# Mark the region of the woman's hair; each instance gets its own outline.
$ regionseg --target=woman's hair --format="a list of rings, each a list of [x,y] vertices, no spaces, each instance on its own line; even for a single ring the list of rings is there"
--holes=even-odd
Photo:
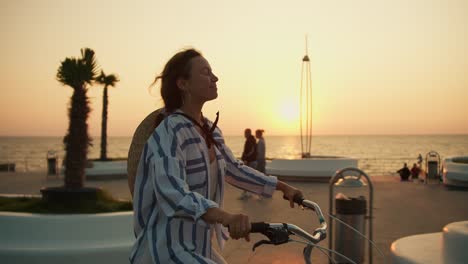
[[[164,102],[166,112],[172,112],[181,107],[183,103],[183,94],[181,90],[177,87],[177,80],[181,78],[188,79],[190,78],[191,64],[191,59],[200,56],[202,56],[201,53],[194,49],[186,49],[175,54],[166,64],[161,74],[155,78],[155,80],[152,85],[154,85],[160,78],[161,82],[161,95]]]

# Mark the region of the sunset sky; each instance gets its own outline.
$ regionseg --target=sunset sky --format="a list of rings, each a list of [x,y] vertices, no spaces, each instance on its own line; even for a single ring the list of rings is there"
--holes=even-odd
[[[80,57],[80,48],[89,47],[95,51],[99,65],[107,73],[116,73],[121,80],[109,93],[108,136],[131,136],[142,119],[153,110],[162,106],[158,88],[149,91],[149,86],[171,56],[182,48],[193,47],[202,52],[219,78],[217,100],[205,104],[204,115],[212,119],[220,111],[220,127],[226,135],[241,135],[245,127],[266,129],[266,135],[299,135],[299,99],[302,57],[305,53],[305,35],[308,35],[313,87],[313,133],[319,135],[352,134],[468,134],[468,0],[338,0],[322,1],[308,0],[276,1],[236,0],[176,1],[72,0],[1,0],[0,5],[0,136],[64,136],[68,125],[67,109],[73,89],[62,85],[55,78],[60,62],[67,57]],[[88,121],[90,134],[94,137],[100,135],[102,87],[94,84],[88,92],[93,110]]]

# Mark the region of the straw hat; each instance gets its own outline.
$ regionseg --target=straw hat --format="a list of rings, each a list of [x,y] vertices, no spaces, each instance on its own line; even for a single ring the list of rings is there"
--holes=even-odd
[[[136,176],[138,166],[141,154],[144,146],[156,127],[156,119],[159,114],[163,111],[163,108],[160,108],[149,114],[140,124],[135,131],[132,140],[129,150],[128,154],[127,167],[128,183],[132,197],[133,197],[134,184]]]

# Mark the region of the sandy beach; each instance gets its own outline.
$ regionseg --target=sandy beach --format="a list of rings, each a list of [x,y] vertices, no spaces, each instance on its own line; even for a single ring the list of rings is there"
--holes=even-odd
[[[389,263],[390,244],[401,237],[425,233],[440,232],[446,224],[457,221],[468,220],[468,206],[466,202],[468,195],[468,190],[458,189],[448,189],[441,184],[433,183],[425,185],[420,183],[400,182],[397,177],[371,177],[374,188],[374,211],[373,234],[375,242],[385,255],[386,262]],[[225,203],[225,209],[232,212],[241,212],[250,216],[251,221],[280,222],[287,222],[295,224],[310,232],[318,225],[315,215],[312,211],[303,211],[297,208],[291,209],[286,201],[284,201],[279,193],[275,194],[272,199],[266,199],[260,200],[255,197],[245,200],[238,200],[241,191],[227,184]],[[290,243],[286,245],[275,246],[265,245],[252,252],[251,248],[256,241],[263,239],[260,235],[252,234],[250,243],[240,240],[230,240],[222,253],[229,263],[303,263],[302,256],[303,245],[296,243]],[[63,183],[62,178],[46,177],[45,172],[21,172],[11,173],[1,172],[0,177],[0,194],[40,194],[39,189],[43,186],[57,186]],[[292,182],[290,184],[299,188],[303,191],[307,199],[317,202],[321,207],[324,214],[328,212],[329,187],[328,183]],[[126,179],[103,181],[87,181],[86,186],[99,186],[109,191],[117,198],[130,199]],[[326,257],[315,248],[312,255],[313,263],[328,263]],[[374,250],[374,263],[384,263],[383,258]],[[328,240],[321,242],[323,247],[328,247]]]

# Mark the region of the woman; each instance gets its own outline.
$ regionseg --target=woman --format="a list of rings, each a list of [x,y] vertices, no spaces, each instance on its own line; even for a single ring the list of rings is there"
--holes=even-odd
[[[230,149],[226,146],[221,132],[216,126],[217,120],[213,123],[201,115],[204,103],[218,97],[216,83],[218,79],[213,73],[207,60],[197,50],[189,49],[176,54],[167,62],[161,75],[157,77],[155,82],[161,79],[161,93],[165,106],[165,115],[158,118],[160,123],[148,140],[142,152],[135,181],[133,202],[134,214],[134,230],[137,239],[132,250],[130,258],[132,263],[225,263],[224,259],[212,249],[211,238],[215,236],[221,249],[229,236],[235,239],[244,238],[249,241],[250,222],[248,216],[241,214],[233,214],[223,210],[224,181],[245,190],[270,197],[275,189],[283,192],[284,196],[288,198],[292,208],[294,195],[302,195],[300,191],[272,177],[268,177],[244,165],[235,159]]]

